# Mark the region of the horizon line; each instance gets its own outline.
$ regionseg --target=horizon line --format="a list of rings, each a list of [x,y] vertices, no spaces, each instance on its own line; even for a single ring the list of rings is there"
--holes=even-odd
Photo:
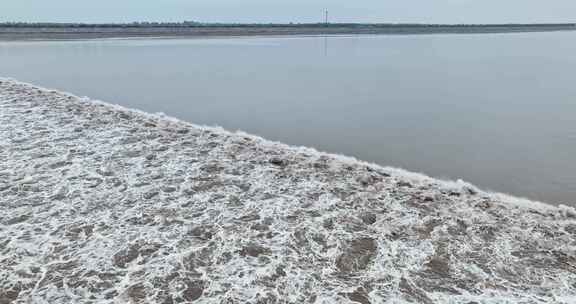
[[[287,26],[294,25],[401,25],[440,26],[521,26],[572,25],[576,25],[576,21],[572,22],[546,22],[524,23],[513,22],[507,23],[441,23],[397,22],[309,22],[225,22],[204,22],[189,20],[181,21],[141,21],[119,22],[57,22],[43,21],[39,22],[29,21],[0,21],[0,25],[194,25],[199,26],[222,25],[260,25],[264,26],[269,25],[283,25]]]

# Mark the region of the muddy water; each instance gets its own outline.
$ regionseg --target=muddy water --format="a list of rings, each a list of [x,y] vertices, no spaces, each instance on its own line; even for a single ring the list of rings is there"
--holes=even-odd
[[[576,86],[573,81],[576,68],[576,32],[490,35],[453,35],[356,37],[260,38],[190,40],[111,40],[105,41],[0,43],[0,75],[153,112],[163,112],[198,124],[219,125],[229,129],[238,129],[295,145],[313,146],[321,150],[344,154],[385,165],[396,166],[442,178],[460,178],[485,188],[554,203],[576,204]]]

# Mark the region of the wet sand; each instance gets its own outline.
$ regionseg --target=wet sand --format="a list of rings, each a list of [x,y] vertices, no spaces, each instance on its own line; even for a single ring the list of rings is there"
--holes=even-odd
[[[469,303],[571,303],[576,297],[576,210],[568,207],[557,207],[483,191],[467,183],[443,181],[393,168],[382,167],[342,156],[271,142],[245,133],[202,127],[159,115],[153,115],[0,78],[0,303],[48,302],[53,303],[175,303],[196,301],[200,303]]]

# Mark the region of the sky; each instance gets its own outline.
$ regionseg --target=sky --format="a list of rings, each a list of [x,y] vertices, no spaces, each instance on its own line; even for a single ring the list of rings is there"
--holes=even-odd
[[[324,10],[328,8],[331,22],[384,22],[433,23],[531,23],[576,22],[576,0],[570,0],[275,0],[94,0],[0,0],[0,22],[13,21],[48,22],[93,22],[172,21],[233,22],[276,22],[280,23],[297,22],[320,22],[323,18]]]

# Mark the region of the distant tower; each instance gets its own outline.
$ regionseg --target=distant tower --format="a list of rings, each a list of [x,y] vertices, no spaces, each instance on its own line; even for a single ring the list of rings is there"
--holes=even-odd
[[[329,13],[327,8],[325,11],[325,25],[328,25],[329,23]]]

